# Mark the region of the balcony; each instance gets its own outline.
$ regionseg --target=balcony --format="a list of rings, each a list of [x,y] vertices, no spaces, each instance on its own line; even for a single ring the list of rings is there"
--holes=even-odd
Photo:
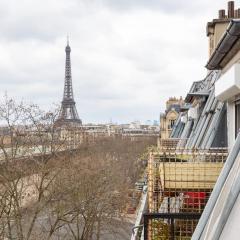
[[[178,149],[168,148],[170,141],[168,141],[168,145],[164,148],[164,140],[158,152],[151,152],[148,163],[148,195],[149,211],[144,215],[145,219],[145,239],[190,239],[198,222],[198,219],[201,215],[223,166],[228,154],[227,149],[223,148],[204,150],[194,150]],[[176,142],[173,141],[176,147]]]
[[[181,145],[185,146],[186,143],[188,139],[187,138],[185,139],[175,138],[171,138],[161,139],[161,137],[158,141],[158,147],[159,151],[166,151],[166,150],[170,151],[175,152],[178,148],[179,143],[181,143]]]

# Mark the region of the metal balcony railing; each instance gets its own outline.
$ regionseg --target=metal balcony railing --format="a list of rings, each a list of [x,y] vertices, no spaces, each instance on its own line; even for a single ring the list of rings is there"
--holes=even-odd
[[[144,240],[152,239],[157,240],[174,240],[183,239],[185,240],[190,239],[190,235],[194,230],[201,215],[201,213],[146,213],[148,214],[144,214]]]
[[[160,214],[158,219],[152,218],[148,230],[148,240],[156,239],[190,239],[197,224],[197,219],[184,219],[184,213],[188,216],[198,215],[202,213],[211,194],[212,190],[221,171],[228,154],[227,148],[219,148],[207,150],[193,149],[180,149],[164,147],[161,147],[158,152],[151,152],[148,162],[148,196],[149,214],[155,216],[154,214]],[[172,225],[174,225],[174,238],[169,231],[172,231]],[[179,214],[180,218],[173,219],[174,214]]]
[[[179,138],[173,138],[161,139],[160,137],[158,145],[159,149],[176,149],[177,146],[180,140]]]

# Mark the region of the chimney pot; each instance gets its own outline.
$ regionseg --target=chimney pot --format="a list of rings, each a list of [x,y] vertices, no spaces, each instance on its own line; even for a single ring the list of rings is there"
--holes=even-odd
[[[235,17],[240,18],[240,8],[238,8],[237,11],[237,16]]]
[[[234,1],[229,1],[228,4],[228,18],[234,18]]]
[[[238,10],[236,10],[238,9],[234,10],[234,18],[238,18]]]
[[[219,11],[219,19],[221,19],[225,18],[225,11],[226,10],[222,9],[220,10]]]

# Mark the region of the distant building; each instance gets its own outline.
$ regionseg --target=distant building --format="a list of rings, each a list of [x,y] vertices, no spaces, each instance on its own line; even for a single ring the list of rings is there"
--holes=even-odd
[[[166,103],[166,111],[160,115],[160,137],[161,139],[165,139],[169,138],[170,134],[179,115],[181,107],[182,107],[184,102],[181,96],[179,99],[174,97],[170,97],[168,101]]]
[[[159,121],[158,120],[154,120],[153,123],[154,126],[158,126],[159,125]]]
[[[152,121],[150,120],[148,120],[144,123],[147,125],[152,125]]]

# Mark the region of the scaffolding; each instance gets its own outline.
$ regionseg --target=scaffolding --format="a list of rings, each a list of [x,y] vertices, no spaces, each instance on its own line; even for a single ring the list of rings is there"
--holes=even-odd
[[[171,148],[178,142],[164,140],[164,142],[157,152],[150,153],[148,164],[148,192],[149,214],[153,214],[150,217],[146,215],[147,219],[148,239],[190,239],[197,224],[198,220],[207,202],[225,161],[228,154],[227,148],[218,148],[205,150],[201,149],[193,149],[192,150]],[[152,216],[158,214],[156,218]],[[184,217],[187,213],[189,217]],[[172,235],[174,231],[174,236]]]
[[[159,138],[158,141],[158,148],[176,149],[177,146],[180,140],[180,138],[169,138],[165,139]]]

